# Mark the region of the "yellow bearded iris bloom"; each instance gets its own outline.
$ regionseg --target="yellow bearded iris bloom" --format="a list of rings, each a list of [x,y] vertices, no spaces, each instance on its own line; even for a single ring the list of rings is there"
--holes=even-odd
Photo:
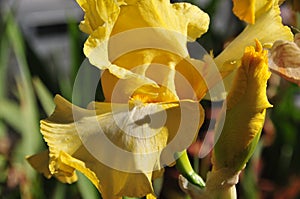
[[[53,114],[48,118],[41,121],[41,131],[49,147],[49,152],[45,152],[29,157],[28,160],[34,168],[41,172],[47,177],[55,176],[62,182],[72,183],[77,180],[75,170],[80,171],[91,180],[101,193],[102,197],[106,199],[118,199],[123,196],[155,198],[151,181],[162,175],[164,165],[172,164],[174,160],[174,152],[180,152],[190,145],[203,122],[204,112],[198,101],[207,93],[207,87],[201,75],[194,66],[203,66],[203,62],[190,58],[186,47],[187,41],[192,41],[207,31],[209,22],[208,15],[193,5],[186,3],[171,4],[166,0],[159,1],[151,0],[119,0],[115,1],[95,0],[77,0],[85,13],[84,20],[80,25],[81,30],[90,35],[84,46],[84,53],[92,64],[104,71],[101,80],[106,102],[96,102],[89,105],[87,109],[78,108],[59,96],[55,97],[56,108]],[[180,83],[180,79],[190,85],[192,92],[190,92]],[[185,136],[178,142],[173,143],[177,138],[179,132],[185,132]],[[171,160],[164,162],[165,158],[170,156]],[[173,149],[166,150],[167,145]],[[185,112],[192,113],[184,116]],[[184,121],[185,125],[180,125]]]
[[[252,155],[260,136],[261,131],[263,127],[266,111],[266,109],[273,106],[268,101],[266,93],[267,81],[271,74],[268,68],[268,64],[267,51],[262,49],[261,45],[257,40],[255,48],[251,46],[246,48],[242,59],[242,63],[236,74],[232,88],[227,98],[227,109],[222,111],[227,114],[226,115],[224,126],[221,130],[217,124],[216,129],[216,134],[221,133],[214,148],[212,161],[213,165],[212,172],[208,175],[207,186],[207,192],[216,196],[223,196],[220,198],[235,198],[235,190],[234,186],[238,181],[238,174],[245,166],[249,159]]]

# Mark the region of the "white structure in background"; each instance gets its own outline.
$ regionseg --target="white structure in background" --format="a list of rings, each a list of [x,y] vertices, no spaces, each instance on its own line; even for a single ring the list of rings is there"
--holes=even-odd
[[[68,69],[70,61],[69,57],[70,47],[70,43],[67,28],[68,20],[74,20],[78,22],[82,19],[83,13],[79,6],[77,4],[75,0],[0,0],[0,9],[6,10],[4,9],[13,8],[16,12],[16,17],[25,35],[34,51],[46,61],[53,60],[59,62],[54,64],[61,68]]]

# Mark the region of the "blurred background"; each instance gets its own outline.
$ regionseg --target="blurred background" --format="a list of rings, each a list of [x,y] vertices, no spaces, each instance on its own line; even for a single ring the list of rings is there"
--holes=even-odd
[[[71,185],[63,184],[54,179],[47,179],[33,170],[25,160],[25,157],[46,149],[47,147],[39,131],[39,120],[48,116],[54,109],[53,98],[55,94],[60,94],[71,101],[73,84],[78,70],[85,57],[82,52],[83,44],[87,36],[79,31],[78,24],[83,17],[83,13],[74,0],[0,0],[0,199],[57,199],[74,198],[95,199],[101,197],[91,183],[83,176],[79,174],[79,181]],[[260,142],[253,157],[243,173],[237,186],[239,198],[244,199],[260,198],[265,199],[295,199],[300,198],[300,91],[299,87],[280,78],[273,74],[268,86],[268,97],[274,108],[268,110],[268,115]],[[230,0],[192,0],[186,1],[198,6],[211,16],[210,30],[202,37],[198,41],[208,52],[213,50],[215,56],[246,26],[231,13],[232,4]],[[209,123],[215,122],[215,118],[211,118],[211,101],[201,101],[206,110],[206,120],[200,131],[198,140],[189,149],[190,158],[195,169],[205,178],[207,172],[210,168],[210,156],[200,159],[199,152],[202,145],[203,137],[213,130],[208,128]],[[155,185],[159,198],[166,199],[188,198],[179,188],[177,184],[178,172],[173,168],[166,168],[165,177],[156,181]],[[300,28],[299,0],[289,0],[282,7],[282,15],[284,23],[291,26]],[[222,102],[213,105],[221,107]],[[100,94],[97,100],[103,100]]]

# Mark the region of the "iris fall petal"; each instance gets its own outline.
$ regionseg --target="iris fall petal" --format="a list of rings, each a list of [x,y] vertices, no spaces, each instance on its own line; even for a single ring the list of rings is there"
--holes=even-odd
[[[161,156],[166,145],[174,139],[179,128],[181,111],[186,108],[194,111],[196,106],[201,113],[201,118],[196,118],[200,121],[196,128],[198,130],[203,121],[203,116],[204,112],[197,102],[189,101],[184,101],[171,103],[153,103],[138,107],[133,104],[129,106],[129,110],[126,109],[129,104],[108,105],[111,103],[94,103],[89,106],[90,109],[83,109],[75,106],[65,100],[61,96],[56,96],[55,101],[57,106],[52,116],[45,120],[41,120],[41,131],[49,147],[49,156],[47,152],[27,158],[28,160],[38,171],[43,173],[48,179],[52,175],[56,177],[61,181],[71,183],[77,180],[75,170],[79,171],[89,178],[102,194],[103,198],[120,198],[124,196],[140,197],[154,194],[151,182],[154,178],[161,176],[163,169],[163,163],[161,163]],[[178,151],[182,150],[187,142],[193,142],[195,134],[188,140],[181,139],[175,146]],[[188,132],[191,127],[188,123],[183,131]],[[162,123],[162,114],[166,114],[166,122]],[[124,151],[119,154],[114,152],[119,150]],[[123,172],[118,166],[122,166]],[[105,162],[105,160],[110,160],[110,162]],[[124,153],[125,157],[120,156]],[[125,155],[130,153],[134,155]]]

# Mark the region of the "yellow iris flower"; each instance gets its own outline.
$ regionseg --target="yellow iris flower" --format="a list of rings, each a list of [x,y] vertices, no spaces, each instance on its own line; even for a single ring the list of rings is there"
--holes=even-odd
[[[33,167],[48,177],[54,176],[63,182],[70,183],[77,181],[75,170],[80,171],[89,178],[102,194],[103,198],[118,199],[124,196],[155,198],[151,181],[162,175],[163,169],[162,158],[165,149],[176,137],[179,130],[195,136],[203,121],[204,112],[199,103],[208,90],[203,75],[207,69],[202,61],[190,58],[186,45],[188,41],[193,41],[207,31],[209,22],[208,15],[193,5],[186,3],[171,4],[166,0],[116,0],[112,1],[100,0],[76,0],[86,14],[80,25],[81,30],[89,35],[84,47],[84,52],[91,64],[104,71],[101,78],[105,101],[92,103],[85,109],[77,107],[59,96],[55,97],[56,109],[50,117],[41,121],[41,131],[49,147],[48,151],[29,157],[28,160]],[[231,133],[222,133],[214,153],[214,172],[229,166],[234,175],[242,168],[251,153],[252,147],[259,135],[256,131],[262,126],[266,107],[270,106],[265,97],[265,83],[269,75],[266,68],[266,54],[258,42],[256,49],[248,47],[243,57],[242,49],[253,44],[256,37],[263,45],[273,43],[276,39],[292,40],[292,35],[289,29],[282,25],[278,3],[271,1],[265,1],[269,3],[251,6],[252,18],[248,19],[252,23],[255,18],[255,24],[250,24],[215,60],[223,78],[237,68],[239,84],[234,83],[227,99],[229,107],[225,121],[225,131]],[[113,151],[107,151],[107,142],[127,153],[133,154],[131,162],[119,156],[114,157]],[[231,158],[232,139],[239,142],[234,151],[247,151]],[[183,150],[192,140],[184,140],[176,146],[176,152]],[[180,126],[185,111],[194,112],[198,114],[188,116],[184,127]],[[240,123],[232,120],[238,115],[240,110],[247,111],[244,117],[240,117]],[[104,157],[113,160],[108,164],[100,160]],[[191,85],[190,91],[186,90],[185,84]],[[195,120],[197,125],[190,132]],[[97,149],[95,154],[90,148]],[[117,168],[122,164],[123,170]],[[232,80],[228,84],[230,89]],[[209,180],[207,188],[211,186]],[[219,182],[217,178],[214,182]]]
[[[164,164],[170,164],[174,162],[173,154],[168,154],[173,161],[163,162],[162,158],[165,147],[174,140],[178,132],[185,132],[186,136],[173,146],[172,152],[179,152],[185,149],[194,139],[204,119],[204,112],[198,101],[207,93],[207,87],[201,75],[193,65],[204,65],[201,61],[190,58],[186,47],[187,41],[193,41],[207,31],[209,22],[208,15],[193,5],[186,3],[179,3],[171,4],[166,0],[159,1],[153,0],[120,0],[116,1],[94,0],[77,0],[85,13],[84,20],[80,25],[81,30],[90,35],[84,46],[84,53],[92,64],[104,71],[101,80],[106,102],[96,102],[89,105],[87,109],[80,108],[73,105],[60,96],[56,96],[54,100],[56,105],[54,113],[48,118],[41,121],[41,131],[49,147],[49,151],[28,157],[29,164],[49,178],[54,176],[63,182],[70,183],[77,181],[75,170],[80,171],[91,180],[101,193],[103,198],[112,199],[119,199],[123,196],[155,198],[151,181],[162,175]],[[176,83],[178,73],[185,82],[190,85],[192,92],[188,91],[182,84]],[[126,156],[122,157],[108,150],[119,148]],[[195,116],[191,115],[184,115],[184,111],[196,112]],[[103,162],[101,158],[105,158],[111,163]],[[188,134],[192,134],[192,139],[188,139]],[[118,164],[122,166],[123,170],[118,168]],[[96,152],[89,149],[96,148]],[[186,124],[182,126],[183,119]]]

